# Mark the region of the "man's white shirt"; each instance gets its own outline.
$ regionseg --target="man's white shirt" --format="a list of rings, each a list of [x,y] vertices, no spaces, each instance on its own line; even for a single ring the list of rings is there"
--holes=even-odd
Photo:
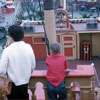
[[[13,82],[16,86],[26,84],[28,83],[32,72],[35,68],[36,65],[34,52],[33,51],[30,45],[25,43],[24,41],[19,41],[21,42],[15,42],[11,44],[11,45],[4,49],[0,62],[0,74],[1,74],[5,75],[7,72],[8,79]]]

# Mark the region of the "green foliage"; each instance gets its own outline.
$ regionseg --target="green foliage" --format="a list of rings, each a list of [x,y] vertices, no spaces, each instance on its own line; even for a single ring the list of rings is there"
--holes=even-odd
[[[91,18],[89,17],[93,16],[93,14],[89,14],[89,15],[85,13],[80,13],[82,16],[82,18]]]
[[[32,3],[28,1],[24,1],[21,6],[22,6],[21,12],[16,16],[18,19],[23,20],[27,20],[25,19],[32,20],[41,20],[42,19],[41,14],[42,13],[43,15],[43,8],[41,4],[41,6],[42,10],[41,8],[41,13],[40,11],[39,2],[37,1],[32,2]]]
[[[6,37],[0,40],[0,45],[3,46],[5,45],[7,40],[6,41]]]
[[[59,0],[54,0],[54,9],[55,9],[59,8]]]

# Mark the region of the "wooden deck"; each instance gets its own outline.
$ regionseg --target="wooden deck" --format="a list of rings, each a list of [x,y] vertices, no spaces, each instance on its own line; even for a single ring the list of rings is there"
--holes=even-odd
[[[42,90],[43,86],[41,83],[37,83],[36,87],[37,87],[35,92],[36,98],[36,100],[45,100],[44,90],[43,89]],[[32,97],[32,93],[29,89],[28,91],[29,95],[29,100],[33,100],[30,98]]]
[[[75,66],[80,64],[83,65],[81,64],[86,65],[91,65],[89,64],[94,63],[96,71],[97,71],[98,77],[100,81],[100,58],[97,57],[95,58],[95,57],[91,59],[93,60],[89,61],[75,60],[68,61],[69,70],[70,69],[74,69],[77,67]],[[41,83],[37,83],[37,87],[35,92],[36,98],[36,100],[45,100],[44,90],[42,89],[43,85]],[[37,70],[43,70],[47,69],[45,62],[46,61],[41,60],[43,61],[37,61],[36,71]],[[95,80],[95,87],[98,87],[98,83],[96,77]],[[31,100],[32,93],[29,91],[30,96],[29,100]],[[79,100],[79,95],[77,95],[77,100]],[[96,100],[97,100],[97,95],[95,99]]]
[[[98,57],[91,57],[93,58],[89,61],[77,60],[69,60],[68,63],[68,68],[71,69],[75,69],[76,67],[76,65],[88,65],[92,63],[94,63],[95,68],[99,79],[100,81],[100,58]],[[47,69],[46,65],[44,60],[38,60],[36,66],[36,70],[43,70]],[[97,79],[95,77],[95,85],[97,88],[98,84]]]

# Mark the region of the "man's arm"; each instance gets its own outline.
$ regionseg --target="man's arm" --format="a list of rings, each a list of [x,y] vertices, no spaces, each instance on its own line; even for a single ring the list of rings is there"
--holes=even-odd
[[[4,49],[4,50],[1,57],[0,64],[0,74],[1,74],[5,75],[7,70],[8,62],[8,57],[6,49]]]
[[[34,53],[33,51],[32,57],[32,61],[31,72],[33,72],[36,66],[36,62]]]

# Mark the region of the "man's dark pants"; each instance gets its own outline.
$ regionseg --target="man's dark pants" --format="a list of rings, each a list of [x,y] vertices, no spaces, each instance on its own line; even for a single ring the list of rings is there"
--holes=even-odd
[[[12,82],[12,87],[11,94],[9,95],[7,95],[8,100],[28,100],[29,99],[28,88],[28,84],[17,86],[15,86]]]

